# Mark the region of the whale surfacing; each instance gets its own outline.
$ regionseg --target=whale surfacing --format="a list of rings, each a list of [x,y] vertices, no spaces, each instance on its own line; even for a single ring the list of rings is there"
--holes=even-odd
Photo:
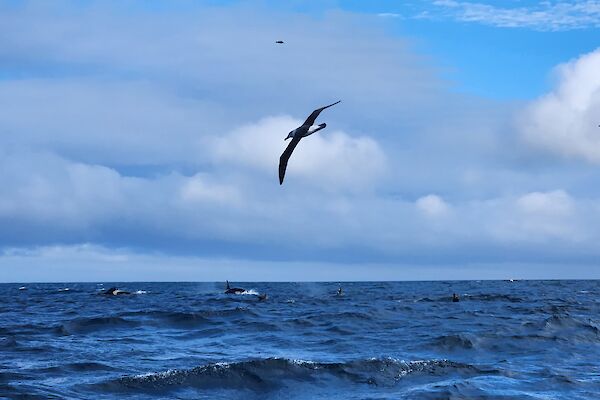
[[[229,283],[230,282],[226,281],[226,289],[224,293],[227,294],[241,294],[245,292],[246,290],[242,288],[231,288]]]

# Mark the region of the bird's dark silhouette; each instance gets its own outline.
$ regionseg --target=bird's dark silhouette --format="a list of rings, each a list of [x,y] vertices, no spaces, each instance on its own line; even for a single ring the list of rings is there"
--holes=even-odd
[[[311,128],[319,115],[323,110],[341,102],[341,100],[329,105],[314,110],[301,126],[290,132],[284,140],[291,138],[291,141],[280,157],[279,168],[279,180],[281,185],[283,182],[286,170],[289,159],[295,148],[301,139],[310,135],[326,127],[325,123],[320,124],[315,128],[311,130]]]
[[[278,44],[284,44],[284,41],[280,40],[279,40],[274,43]]]

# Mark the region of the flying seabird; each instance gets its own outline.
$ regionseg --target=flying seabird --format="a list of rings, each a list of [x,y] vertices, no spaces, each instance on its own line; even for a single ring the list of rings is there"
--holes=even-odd
[[[274,43],[278,44],[284,44],[284,41],[280,40],[279,40]]]
[[[301,126],[291,131],[285,139],[293,138],[280,157],[279,168],[279,180],[281,185],[283,182],[288,161],[292,153],[300,140],[304,137],[306,137],[326,127],[325,123],[320,124],[311,130],[316,119],[323,110],[341,102],[341,100],[329,105],[314,110]]]

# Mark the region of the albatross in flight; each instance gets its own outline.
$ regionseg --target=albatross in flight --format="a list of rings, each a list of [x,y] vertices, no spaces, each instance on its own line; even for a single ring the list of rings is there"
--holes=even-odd
[[[292,153],[300,140],[304,137],[306,137],[326,127],[325,123],[320,124],[314,128],[313,125],[318,116],[323,110],[341,102],[341,100],[329,105],[314,110],[301,126],[291,131],[284,140],[291,138],[291,141],[280,157],[279,168],[279,180],[281,185],[283,182],[288,161]]]

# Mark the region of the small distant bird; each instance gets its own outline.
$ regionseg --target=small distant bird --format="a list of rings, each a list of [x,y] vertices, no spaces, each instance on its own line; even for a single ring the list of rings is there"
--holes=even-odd
[[[289,158],[300,140],[304,137],[306,137],[326,127],[325,123],[320,124],[311,130],[316,119],[323,110],[341,102],[341,100],[329,105],[314,110],[301,126],[291,131],[285,139],[293,138],[280,157],[279,168],[279,180],[281,185],[283,182]]]
[[[284,41],[279,40],[274,43],[278,44],[284,44]]]

